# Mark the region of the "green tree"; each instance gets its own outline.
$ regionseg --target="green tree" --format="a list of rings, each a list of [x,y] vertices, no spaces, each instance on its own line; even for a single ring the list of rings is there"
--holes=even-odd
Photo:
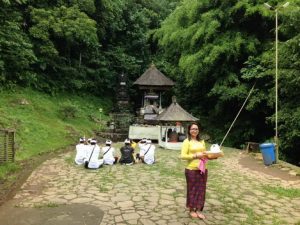
[[[30,27],[29,32],[34,41],[37,56],[39,60],[36,66],[36,69],[40,75],[41,88],[52,91],[53,85],[56,89],[63,90],[76,91],[81,90],[85,90],[90,87],[90,83],[93,79],[88,78],[89,75],[95,76],[96,74],[91,65],[92,60],[97,54],[97,50],[99,46],[95,21],[89,18],[85,13],[80,11],[77,5],[69,7],[62,6],[49,9],[44,9],[30,8],[30,13],[32,26]]]
[[[300,27],[299,26],[300,17],[299,8],[299,1],[295,1],[290,7],[280,11],[279,18],[280,27],[279,28],[279,56],[278,60],[279,64],[278,71],[278,90],[279,94],[278,113],[278,129],[281,153],[281,157],[296,164],[300,161],[299,151],[300,143],[299,133],[300,129],[299,118],[299,112],[300,108],[298,103],[300,99],[300,94],[296,91],[299,87],[299,64],[298,60],[299,56],[299,43],[298,45]],[[255,58],[251,57],[247,62],[247,67],[243,70],[245,79],[256,79],[260,83],[257,93],[258,97],[251,99],[250,104],[251,110],[256,110],[269,102],[268,108],[272,110],[269,114],[268,121],[273,125],[275,120],[274,116],[275,92],[274,86],[275,62],[274,35],[269,35],[269,41],[268,50]],[[267,11],[268,13],[267,21],[271,23],[275,20],[273,12]],[[274,27],[269,29],[274,31]],[[272,90],[268,92],[267,90]]]
[[[161,28],[154,34],[159,44],[162,57],[170,63],[169,69],[177,81],[177,92],[183,105],[195,114],[199,116],[200,120],[213,136],[213,141],[219,142],[230,125],[254,82],[257,84],[249,102],[234,126],[227,140],[227,145],[238,146],[245,141],[253,140],[260,142],[274,135],[274,53],[274,14],[263,7],[263,2],[259,1],[238,0],[224,1],[208,1],[184,0],[163,23]],[[280,37],[282,42],[288,43],[299,34],[297,20],[286,34],[281,30]],[[287,60],[298,55],[289,51],[296,51],[294,46],[281,55]],[[284,24],[287,13],[283,11],[280,18]],[[297,76],[299,70],[293,65],[294,72],[289,73]],[[298,132],[296,132],[299,127],[295,125],[294,136],[298,138]],[[286,126],[282,122],[282,137]],[[294,14],[298,14],[300,10],[295,10]],[[284,119],[282,111],[280,121]],[[294,21],[299,16],[293,15]],[[295,112],[294,119],[299,115]],[[291,90],[287,85],[286,89]]]
[[[36,82],[36,74],[32,71],[31,65],[36,62],[36,58],[33,51],[33,47],[27,35],[23,32],[25,24],[23,22],[22,13],[18,12],[19,3],[14,2],[6,1],[0,1],[0,24],[1,22],[0,31],[0,82],[2,87],[8,87],[12,88],[16,85],[21,85],[25,86],[32,85]]]
[[[145,69],[149,66],[153,57],[151,50],[151,41],[149,38],[153,32],[151,29],[157,28],[161,22],[176,5],[176,1],[172,1],[166,0],[162,1],[154,0],[148,1],[144,0],[114,1],[103,0],[95,2],[96,8],[95,19],[97,23],[98,35],[101,45],[101,50],[105,58],[106,68],[110,73],[109,79],[116,85],[117,80],[116,78],[118,74],[124,73],[128,75],[129,81],[128,83],[130,88],[135,79],[142,74]],[[131,98],[136,98],[134,89],[131,89]]]

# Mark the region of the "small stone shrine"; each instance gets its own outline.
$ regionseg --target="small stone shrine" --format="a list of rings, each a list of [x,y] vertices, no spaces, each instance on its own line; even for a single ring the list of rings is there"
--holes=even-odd
[[[115,106],[113,110],[110,114],[111,119],[107,125],[107,128],[103,131],[97,132],[97,135],[101,138],[110,139],[114,141],[123,141],[128,135],[128,130],[131,123],[133,119],[133,117],[130,111],[129,97],[127,87],[127,76],[123,73],[119,75],[119,80],[116,92],[116,100],[117,104]]]

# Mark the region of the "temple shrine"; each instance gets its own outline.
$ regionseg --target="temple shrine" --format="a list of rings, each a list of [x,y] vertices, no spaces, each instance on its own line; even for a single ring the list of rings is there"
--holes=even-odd
[[[156,119],[159,114],[163,111],[162,102],[162,93],[172,88],[176,84],[157,69],[153,63],[133,84],[137,86],[139,90],[141,97],[141,107],[137,111],[137,116],[140,118],[139,123],[148,124],[158,124]]]
[[[181,148],[182,141],[186,138],[185,133],[184,124],[188,122],[197,121],[198,119],[187,112],[178,104],[175,97],[173,97],[172,102],[165,110],[162,105],[162,96],[164,92],[172,88],[175,84],[172,80],[167,77],[156,68],[153,63],[134,83],[138,87],[141,97],[141,106],[137,111],[138,121],[136,124],[132,124],[129,128],[129,138],[136,139],[148,138],[157,141],[159,145],[165,148],[177,150]]]

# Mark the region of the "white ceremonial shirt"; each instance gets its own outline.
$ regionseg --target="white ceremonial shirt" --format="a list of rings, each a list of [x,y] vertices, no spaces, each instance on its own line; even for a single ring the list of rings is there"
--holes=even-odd
[[[115,149],[113,147],[109,146],[104,146],[103,148],[102,146],[102,151],[104,164],[113,165],[114,161],[115,161],[114,154]]]
[[[76,145],[76,151],[75,162],[77,165],[81,165],[84,164],[84,158],[86,158],[86,149],[84,144],[82,143],[80,143]]]
[[[139,141],[138,145],[141,150],[146,144],[144,143],[140,143]]]
[[[99,168],[103,163],[103,161],[104,160],[100,159],[99,160],[100,148],[97,144],[95,145],[88,145],[89,147],[87,156],[86,161],[89,161],[88,166],[88,168],[95,169]]]
[[[144,156],[144,162],[147,164],[153,164],[155,161],[155,146],[151,144],[145,144],[145,146],[143,146],[140,152],[140,155],[143,156]]]
[[[143,155],[145,151],[144,148],[148,147],[147,146],[147,144],[145,143],[138,143],[139,148],[140,150],[139,154],[142,155]]]

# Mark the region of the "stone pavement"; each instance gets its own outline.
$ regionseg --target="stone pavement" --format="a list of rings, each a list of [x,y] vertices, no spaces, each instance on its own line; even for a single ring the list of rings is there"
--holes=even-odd
[[[55,158],[47,160],[34,171],[12,201],[14,206],[13,210],[42,208],[48,210],[65,205],[81,204],[84,211],[84,205],[99,209],[104,214],[101,224],[141,224],[145,225],[160,224],[180,225],[209,224],[300,224],[300,200],[299,196],[300,180],[296,179],[287,181],[243,167],[237,162],[244,156],[237,150],[225,149],[225,157],[209,162],[208,168],[209,172],[206,203],[204,210],[207,220],[190,219],[185,206],[185,191],[184,162],[178,159],[179,151],[158,149],[156,153],[157,163],[153,165],[136,164],[132,166],[117,165],[104,167],[98,170],[87,170],[82,167],[73,165],[74,152],[59,155]],[[298,197],[290,196],[284,193],[292,193],[298,190]],[[65,225],[74,224],[65,219]],[[94,225],[100,224],[98,219],[94,221]]]

